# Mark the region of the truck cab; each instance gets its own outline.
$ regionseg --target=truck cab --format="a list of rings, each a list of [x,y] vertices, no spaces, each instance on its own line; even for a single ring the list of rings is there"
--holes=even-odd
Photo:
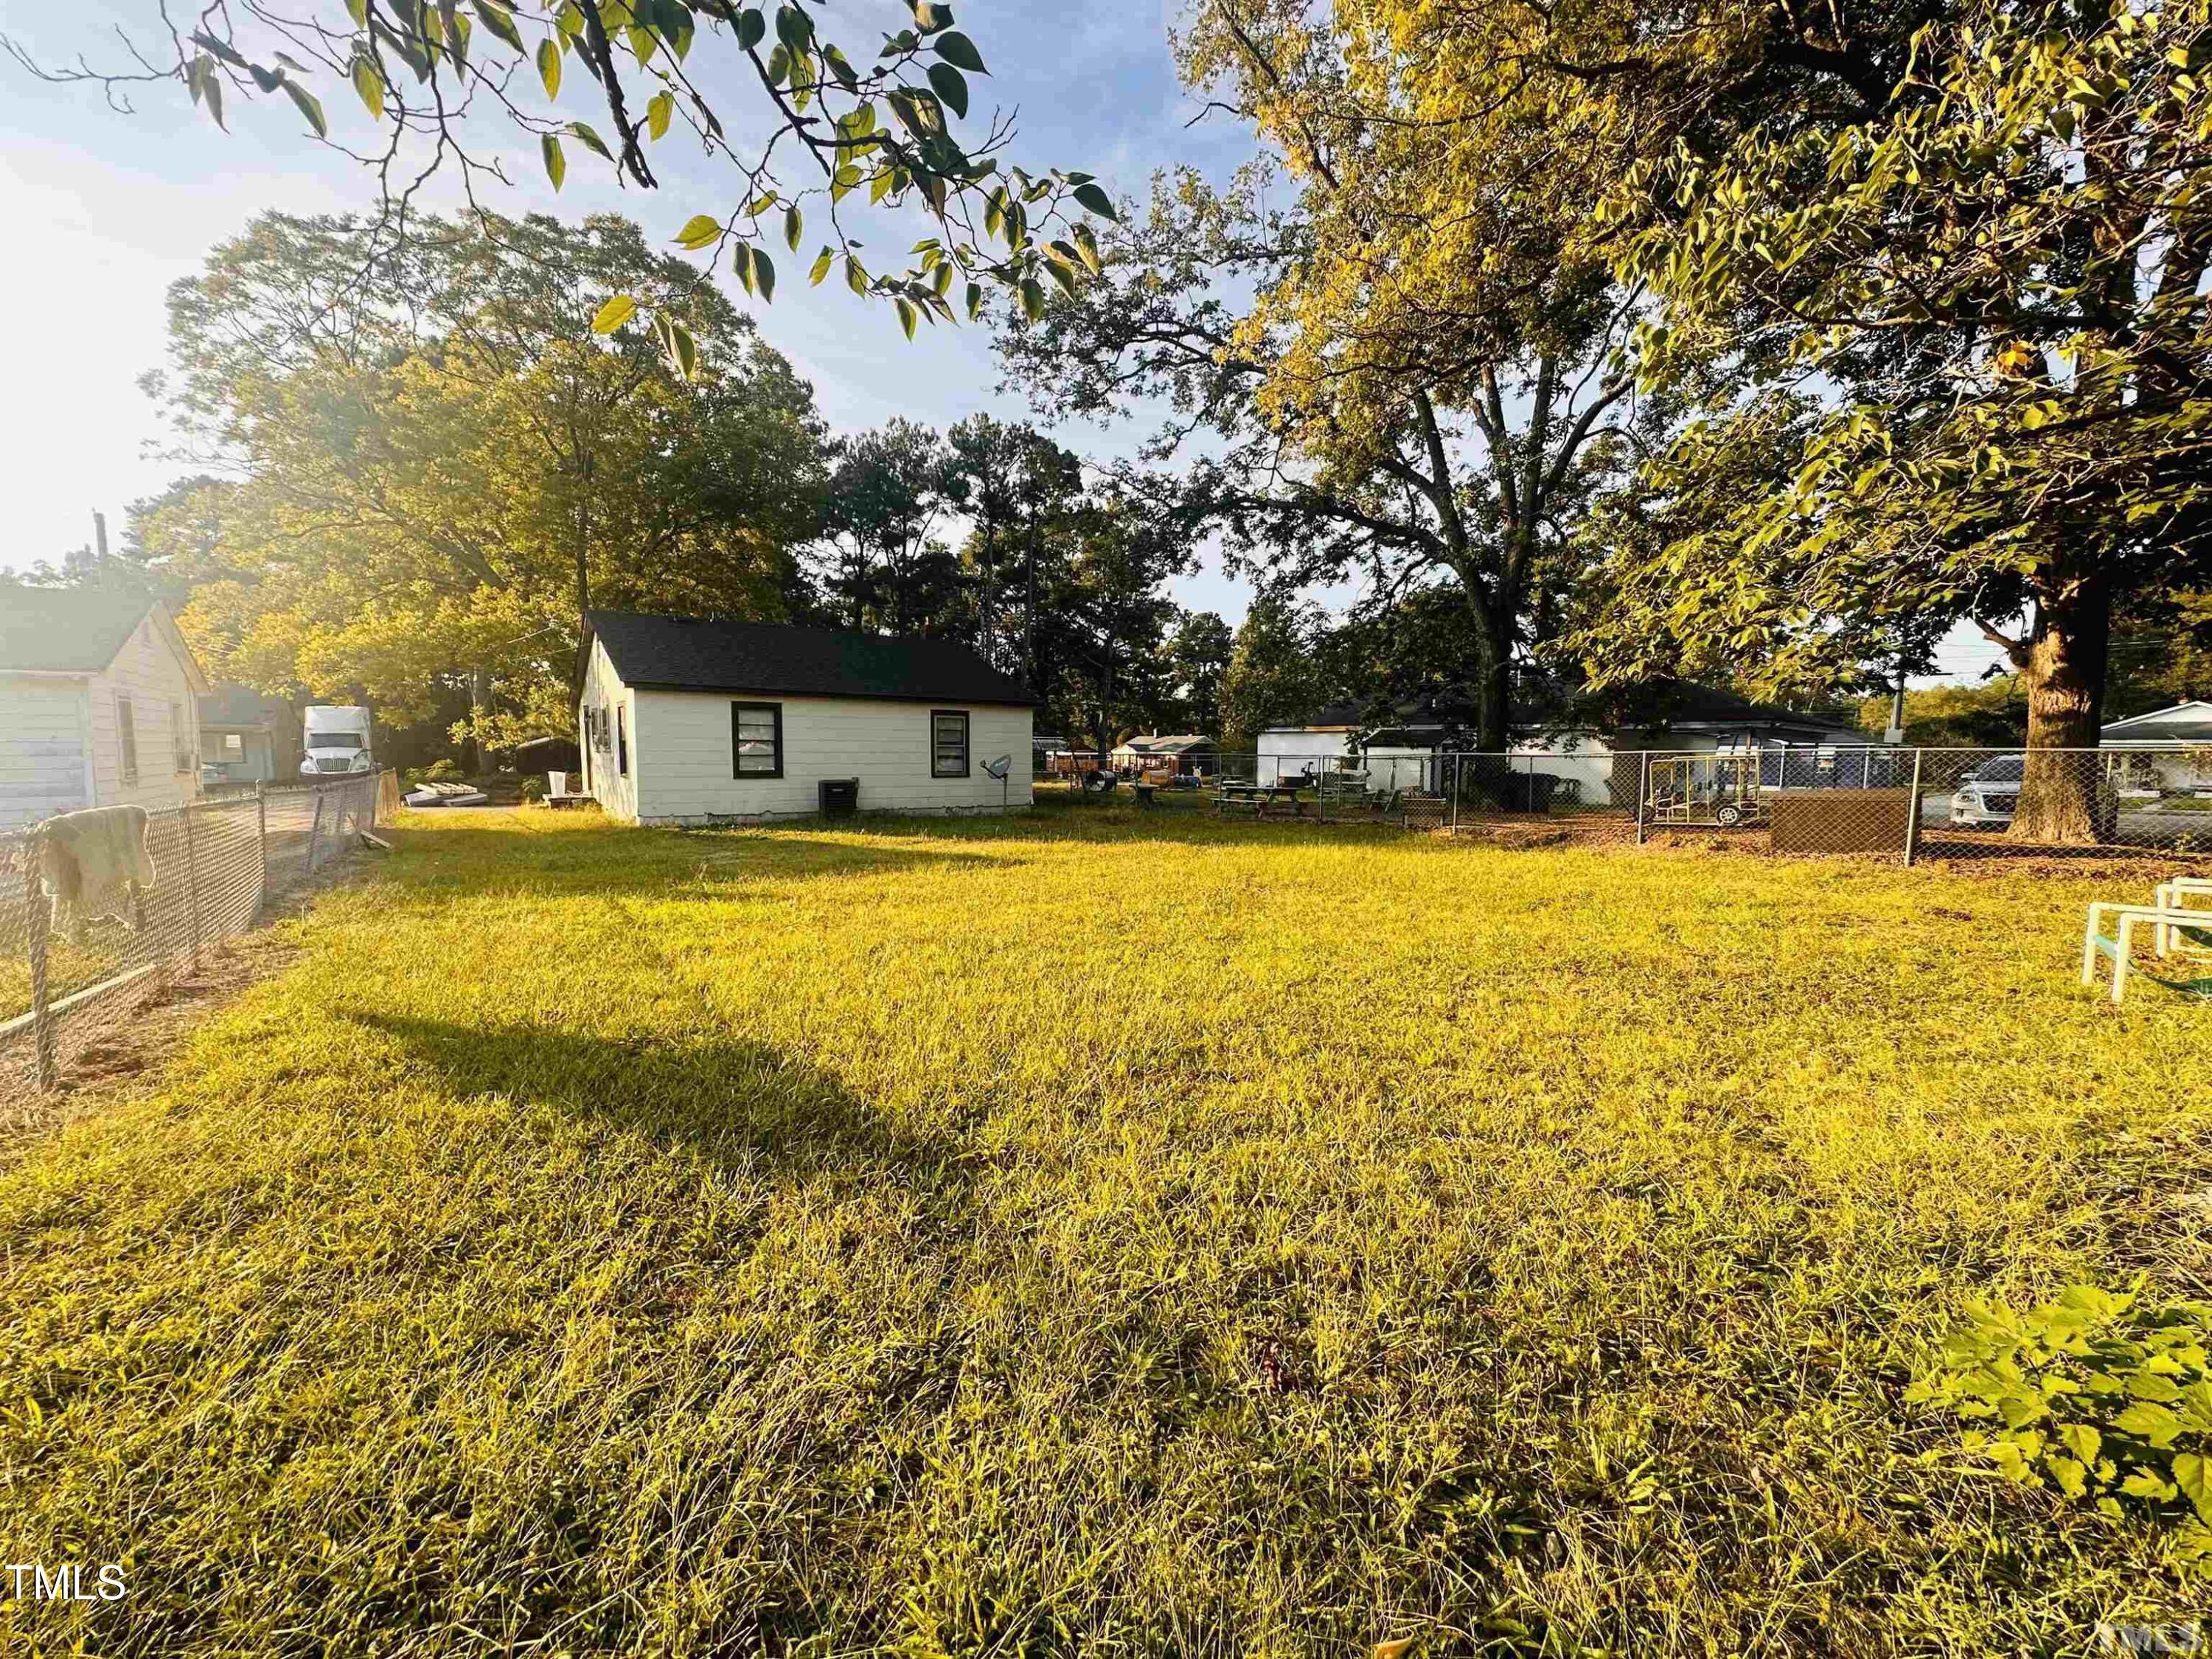
[[[303,714],[304,749],[301,768],[303,776],[369,772],[373,768],[370,710],[363,706],[318,706],[307,708]]]

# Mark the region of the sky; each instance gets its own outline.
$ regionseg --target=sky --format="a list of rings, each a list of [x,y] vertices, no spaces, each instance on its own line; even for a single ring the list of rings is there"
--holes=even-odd
[[[164,291],[259,211],[339,212],[374,207],[374,183],[357,163],[315,144],[288,100],[230,102],[223,133],[173,84],[133,90],[134,114],[112,112],[98,88],[50,86],[0,58],[0,224],[9,228],[0,289],[13,396],[0,401],[1,568],[19,567],[89,542],[95,508],[117,532],[128,502],[155,493],[185,468],[161,456],[167,437],[157,409],[137,382],[164,362]],[[1173,73],[1168,34],[1176,0],[1085,6],[1058,0],[985,0],[956,9],[993,73],[975,84],[974,117],[991,97],[1018,123],[1011,160],[1095,173],[1117,193],[1142,193],[1154,168],[1188,161],[1224,177],[1246,153],[1247,139],[1218,121],[1199,124]],[[810,289],[799,260],[783,256],[776,301],[765,306],[725,285],[815,387],[820,409],[835,430],[853,431],[901,416],[941,428],[979,410],[1035,419],[1021,396],[997,391],[1001,372],[982,328],[924,329],[908,343],[887,311],[861,301],[836,280]],[[507,212],[623,211],[665,240],[697,212],[727,213],[728,176],[683,143],[679,130],[653,151],[660,191],[622,189],[606,166],[572,144],[568,179],[556,194],[532,151],[514,157],[514,188],[488,203]],[[124,62],[116,28],[153,40],[156,0],[82,0],[0,22],[42,64],[68,63],[82,52],[103,68]],[[900,26],[906,9],[894,0],[837,0],[823,32],[849,45]],[[1182,603],[1241,618],[1249,592],[1210,559],[1201,573],[1178,584]],[[1104,460],[1132,452],[1146,427],[1127,421],[1112,428],[1057,422],[1054,435],[1079,453]],[[367,139],[369,120],[349,88],[318,86],[336,138]],[[589,120],[588,79],[574,73],[563,89],[562,109]]]
[[[231,102],[224,133],[173,84],[134,89],[132,113],[113,112],[98,88],[47,85],[0,58],[0,222],[9,232],[0,276],[10,396],[0,399],[0,569],[53,558],[90,540],[95,508],[118,531],[129,502],[155,493],[185,467],[163,457],[164,426],[138,379],[164,362],[164,290],[260,210],[325,213],[372,209],[375,185],[358,163],[315,143],[287,100]],[[1174,76],[1168,33],[1180,0],[1079,4],[1065,0],[968,0],[956,9],[993,73],[976,86],[975,116],[992,100],[1018,118],[1012,160],[1095,173],[1116,194],[1141,194],[1156,168],[1188,162],[1221,179],[1249,152],[1246,135],[1185,94]],[[789,258],[773,306],[731,292],[813,386],[832,428],[853,431],[900,416],[941,427],[981,410],[1033,418],[1020,396],[997,391],[1000,370],[981,328],[926,329],[909,344],[886,312],[863,303],[836,280],[810,289]],[[620,188],[609,168],[573,145],[566,185],[556,194],[532,153],[513,156],[514,188],[490,204],[507,212],[623,211],[665,239],[696,212],[727,213],[727,176],[672,135],[653,151],[659,191]],[[154,39],[157,0],[80,0],[34,10],[27,22],[0,14],[0,26],[42,64],[123,62],[117,29]],[[1249,591],[1207,555],[1199,573],[1176,584],[1180,603],[1240,620]],[[1045,422],[1066,447],[1101,461],[1129,453],[1148,427],[1141,418],[1109,427]],[[899,0],[835,0],[830,38],[866,41],[904,16]],[[1999,653],[1968,629],[1943,641],[1936,678],[1977,679]],[[337,139],[366,140],[369,120],[348,88],[319,85]],[[564,89],[563,108],[586,119],[588,79],[577,73]]]

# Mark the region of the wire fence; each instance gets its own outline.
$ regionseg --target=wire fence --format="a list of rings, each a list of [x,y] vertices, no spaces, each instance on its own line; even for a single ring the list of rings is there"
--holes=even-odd
[[[203,951],[253,927],[272,897],[304,886],[360,846],[360,834],[397,816],[396,774],[350,775],[343,781],[275,786],[146,814],[146,846],[151,879],[110,881],[103,887],[84,888],[50,855],[50,822],[0,837],[0,1104],[24,1092],[49,1091],[64,1080],[73,1060],[120,1030],[175,979],[197,967]]]
[[[2084,750],[1948,749],[1846,745],[1763,746],[1728,751],[1572,750],[1506,752],[1380,750],[1323,755],[1202,752],[1162,758],[1058,751],[1039,758],[1036,785],[1092,798],[1133,798],[1144,807],[1337,822],[1395,823],[1410,830],[1466,834],[1541,831],[1556,839],[1648,842],[1705,836],[1780,854],[1854,853],[1893,855],[1909,864],[1931,859],[2093,857],[2136,852],[2212,856],[2212,745]]]

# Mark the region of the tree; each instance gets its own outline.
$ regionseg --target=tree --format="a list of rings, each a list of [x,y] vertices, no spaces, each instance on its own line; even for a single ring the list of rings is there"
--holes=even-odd
[[[975,600],[977,641],[987,655],[1036,684],[1036,636],[1040,547],[1051,526],[1082,491],[1082,467],[1077,458],[1026,424],[1010,424],[983,413],[957,423],[947,434],[951,450],[945,479],[951,501],[970,514],[975,526],[965,552]]]
[[[494,240],[444,224],[374,284],[341,281],[357,223],[266,219],[210,257],[207,271],[172,292],[173,377],[164,384],[185,430],[237,471],[211,542],[193,542],[194,518],[174,512],[148,520],[148,539],[195,592],[183,622],[216,672],[274,690],[368,694],[393,719],[428,718],[459,672],[471,681],[471,736],[482,742],[566,728],[579,614],[589,604],[777,617],[805,600],[796,552],[820,525],[823,438],[807,388],[696,270],[651,254],[625,221],[594,220],[574,230],[533,219]],[[699,356],[691,379],[674,374],[636,330],[596,335],[592,314],[611,282],[655,288],[690,316]]]
[[[829,493],[829,557],[823,586],[835,613],[851,629],[911,635],[963,633],[961,574],[951,552],[937,534],[952,503],[951,458],[935,430],[901,418],[840,444]]]
[[[1161,721],[1185,732],[1218,736],[1221,730],[1224,685],[1234,646],[1234,635],[1224,619],[1212,612],[1184,612],[1175,625],[1164,648],[1170,684],[1168,689],[1169,706]]]
[[[1109,237],[1106,278],[1001,340],[1011,365],[1045,405],[1099,410],[1133,389],[1168,398],[1183,430],[1209,426],[1227,447],[1192,469],[1181,507],[1191,531],[1217,527],[1250,562],[1292,584],[1360,579],[1385,596],[1444,582],[1462,598],[1480,649],[1476,741],[1504,747],[1516,660],[1526,663],[1532,614],[1577,579],[1579,551],[1566,531],[1596,485],[1626,464],[1620,442],[1634,379],[1622,360],[1635,313],[1602,260],[1575,248],[1568,233],[1594,188],[1582,171],[1556,166],[1525,191],[1456,201],[1443,217],[1434,189],[1457,148],[1450,112],[1422,101],[1450,81],[1425,80],[1400,37],[1371,21],[1394,9],[1340,7],[1331,26],[1300,0],[1206,0],[1184,40],[1184,78],[1254,124],[1271,149],[1227,191],[1213,191],[1191,173],[1157,182],[1148,218]],[[1498,137],[1499,167],[1535,153],[1510,126]],[[1260,207],[1277,167],[1291,175],[1290,206]]]
[[[1087,732],[1101,755],[1111,749],[1121,733],[1158,719],[1169,678],[1165,647],[1178,610],[1163,590],[1166,580],[1191,568],[1191,554],[1173,523],[1153,513],[1141,497],[1109,485],[1041,527],[1036,550],[1040,601],[1036,626],[1036,677],[1033,681],[1052,719],[1072,734]]]
[[[1596,222],[1626,276],[1650,286],[1660,308],[1643,363],[1651,378],[1698,392],[1708,411],[1652,474],[1674,526],[1623,559],[1619,602],[1583,641],[1588,656],[1617,676],[1683,649],[1846,661],[1883,629],[1919,630],[1963,616],[2002,645],[2027,693],[2031,757],[2012,834],[2042,842],[2095,838],[2094,774],[2045,751],[2097,744],[2114,611],[2202,581],[2212,553],[2203,483],[2212,404],[2203,285],[2212,240],[2206,184],[2205,7],[2007,7],[1956,3],[1808,13],[1698,7],[1663,33],[1638,36],[1613,15],[1486,3],[1452,45],[1493,63],[1505,49],[1558,142],[1602,156],[1618,180]],[[1747,460],[1764,453],[1765,487],[1741,489]]]
[[[415,193],[440,166],[455,167],[472,207],[484,186],[508,183],[498,145],[520,137],[536,149],[556,190],[563,183],[572,143],[602,158],[626,184],[659,188],[649,150],[680,126],[725,173],[735,209],[696,214],[678,240],[730,265],[748,292],[771,300],[778,280],[770,241],[799,252],[810,208],[828,228],[809,275],[817,283],[840,264],[849,288],[891,306],[909,337],[918,319],[952,321],[955,281],[971,319],[980,313],[987,288],[1000,289],[1032,313],[1042,310],[1045,281],[1071,291],[1097,263],[1089,214],[1111,217],[1111,202],[1089,174],[1001,167],[1012,124],[995,112],[972,142],[959,134],[984,59],[943,3],[919,0],[860,69],[803,4],[686,0],[238,0],[198,9],[181,27],[160,9],[161,45],[125,39],[128,68],[46,67],[15,37],[0,36],[15,61],[45,80],[97,85],[126,113],[133,86],[173,82],[223,125],[227,103],[284,95],[319,141],[376,170],[390,230],[404,238]],[[870,208],[919,212],[933,228],[901,273],[871,273],[845,218],[863,191]],[[349,85],[379,137],[359,152],[336,138],[317,83]],[[657,313],[653,320],[672,362],[687,367],[693,347],[682,317]],[[603,111],[611,137],[556,108],[564,82]],[[609,327],[651,301],[611,295]]]
[[[1221,684],[1221,716],[1224,749],[1232,753],[1254,753],[1261,732],[1272,726],[1306,723],[1336,689],[1327,679],[1319,653],[1327,620],[1317,605],[1299,600],[1279,583],[1258,591],[1236,634]]]

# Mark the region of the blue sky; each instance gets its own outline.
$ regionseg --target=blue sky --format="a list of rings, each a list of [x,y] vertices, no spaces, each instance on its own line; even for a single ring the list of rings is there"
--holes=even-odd
[[[0,496],[8,507],[0,568],[52,556],[88,540],[95,507],[118,526],[127,502],[160,489],[179,468],[157,457],[162,428],[137,377],[163,362],[163,290],[260,210],[331,213],[372,206],[374,186],[362,168],[313,143],[286,100],[233,106],[226,135],[172,86],[142,90],[135,115],[113,113],[95,88],[48,86],[0,61],[0,221],[10,232],[0,277],[11,396],[0,400]],[[1180,0],[1072,4],[1066,0],[969,0],[955,7],[994,73],[975,96],[1019,113],[1015,160],[1096,173],[1118,193],[1141,192],[1155,168],[1186,161],[1222,178],[1248,153],[1245,136],[1218,117],[1201,123],[1172,71],[1168,31]],[[915,343],[835,281],[811,290],[787,258],[775,304],[752,307],[767,337],[807,375],[832,426],[851,431],[901,415],[941,427],[980,410],[1026,416],[1022,400],[997,392],[998,366],[981,329],[924,329]],[[502,211],[624,211],[664,238],[696,212],[726,213],[729,179],[672,136],[654,152],[661,191],[622,190],[605,166],[573,146],[568,179],[557,196],[546,183],[534,153],[514,153]],[[1,23],[43,61],[118,61],[115,27],[150,34],[156,0],[84,0]],[[831,38],[866,42],[904,15],[900,0],[835,0]],[[1249,592],[1209,561],[1202,573],[1177,585],[1182,602],[1240,618]],[[1062,443],[1099,459],[1127,453],[1143,429],[1141,422],[1109,429],[1071,423],[1055,428]],[[1942,678],[1978,678],[1996,649],[1963,630],[1943,644]],[[337,137],[366,137],[368,118],[345,88],[320,88]],[[562,104],[586,119],[586,79],[574,75]],[[877,240],[902,249],[916,233]]]
[[[163,289],[259,210],[339,211],[371,207],[374,188],[362,168],[314,144],[286,100],[231,106],[225,135],[172,86],[135,92],[135,115],[112,112],[96,88],[42,85],[11,63],[0,65],[0,222],[10,227],[9,258],[0,263],[0,315],[9,319],[9,382],[16,390],[0,413],[0,493],[9,506],[0,566],[17,566],[87,542],[95,507],[118,526],[127,502],[159,489],[179,469],[151,453],[163,437],[157,413],[135,381],[163,361]],[[993,72],[976,86],[976,115],[989,97],[1019,116],[1014,160],[1095,173],[1118,191],[1140,192],[1155,167],[1189,161],[1224,176],[1245,154],[1245,139],[1218,120],[1195,126],[1170,60],[1167,27],[1176,0],[1072,6],[1060,0],[987,0],[955,8]],[[998,366],[981,328],[926,329],[909,344],[887,313],[866,305],[835,281],[811,290],[787,257],[775,303],[763,307],[732,290],[811,382],[831,425],[848,431],[902,416],[942,427],[980,410],[1026,416],[1022,399],[997,392]],[[545,181],[534,152],[514,154],[501,210],[624,211],[664,238],[697,212],[726,213],[729,179],[673,134],[654,150],[659,191],[620,189],[604,164],[572,145],[568,179],[557,196]],[[153,38],[155,0],[87,0],[4,23],[42,61],[119,62],[116,26]],[[867,43],[904,17],[898,0],[836,0],[831,38]],[[1182,602],[1241,616],[1246,589],[1212,569],[1180,585]],[[1056,434],[1070,448],[1101,459],[1127,452],[1141,428],[1064,425]],[[368,118],[348,89],[320,87],[336,137],[365,138]],[[588,80],[574,75],[562,104],[586,119]]]

